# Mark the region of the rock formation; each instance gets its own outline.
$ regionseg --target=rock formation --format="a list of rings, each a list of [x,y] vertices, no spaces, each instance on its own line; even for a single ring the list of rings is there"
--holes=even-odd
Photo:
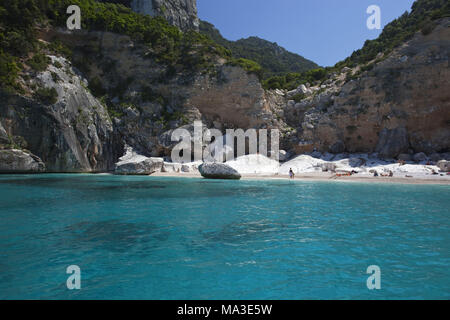
[[[450,161],[442,160],[438,162],[437,165],[442,172],[450,172]]]
[[[0,121],[0,145],[2,146],[8,144],[10,140]]]
[[[1,93],[0,118],[4,128],[15,141],[15,145],[28,149],[34,154],[38,155],[46,165],[47,172],[103,172],[113,169],[116,158],[113,142],[113,126],[105,108],[87,89],[87,83],[65,58],[51,56],[52,61],[47,70],[36,74],[30,81],[29,85],[48,90],[53,89],[55,94],[54,101],[44,101],[38,97],[36,93],[31,97],[10,94],[5,92]]]
[[[139,13],[154,16],[162,16],[168,20],[168,22],[178,27],[183,30],[197,30],[198,32],[200,22],[197,15],[197,9],[196,0],[132,0],[131,5],[132,10]]]
[[[127,147],[125,155],[118,160],[120,161],[116,164],[115,173],[121,175],[149,175],[153,173],[161,171],[164,163],[164,160],[161,158],[148,158],[135,153],[131,147]]]
[[[446,18],[441,20],[431,34],[423,35],[420,31],[409,41],[395,50],[387,56],[373,62],[371,71],[360,72],[360,66],[348,72],[361,73],[355,80],[345,81],[345,74],[333,76],[324,84],[311,90],[317,94],[299,103],[288,102],[286,107],[287,123],[293,125],[301,122],[298,132],[299,143],[308,146],[307,151],[316,150],[335,153],[346,152],[378,152],[382,157],[393,158],[405,153],[417,153],[422,152],[429,154],[448,151],[450,147],[450,91],[450,72],[448,67],[450,46],[450,19]]]
[[[41,160],[41,159],[33,155],[20,150],[12,149],[7,150],[0,150],[0,173],[37,173],[45,171],[45,164]]]
[[[229,166],[225,164],[219,163],[205,163],[199,167],[199,171],[204,178],[211,179],[221,179],[238,180],[242,178],[239,172]]]
[[[4,153],[8,158],[17,157],[18,164],[27,155],[39,163],[32,155],[39,157],[45,165],[48,172],[138,172],[149,173],[154,170],[179,171],[195,171],[198,164],[170,165],[168,159],[175,144],[171,139],[171,133],[180,126],[191,132],[193,120],[202,120],[206,127],[222,130],[229,129],[279,129],[281,133],[281,148],[287,151],[279,156],[284,161],[292,155],[318,152],[322,154],[363,153],[385,158],[396,158],[420,162],[447,159],[442,155],[450,150],[450,70],[448,66],[450,43],[449,17],[440,20],[433,31],[425,35],[419,32],[411,39],[385,56],[379,57],[363,70],[358,66],[331,75],[326,81],[302,85],[291,92],[276,90],[265,91],[256,75],[228,63],[224,57],[209,56],[214,71],[182,69],[179,65],[170,67],[153,58],[149,47],[134,41],[130,37],[106,32],[80,30],[73,34],[54,28],[41,33],[41,41],[44,46],[55,40],[65,43],[73,50],[73,62],[57,54],[47,55],[51,62],[44,71],[36,72],[25,68],[19,77],[24,92],[0,91],[0,150],[21,150],[25,154],[9,151]],[[139,161],[119,160],[125,145],[132,147],[135,153],[144,157]],[[195,7],[195,1],[167,1],[175,13],[175,7],[188,11]],[[154,0],[151,4],[152,10],[163,10],[162,2]],[[20,164],[7,167],[26,168]],[[318,170],[334,170],[326,166]]]

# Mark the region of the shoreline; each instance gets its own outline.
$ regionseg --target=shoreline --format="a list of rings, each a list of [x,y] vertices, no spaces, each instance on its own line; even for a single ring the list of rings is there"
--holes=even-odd
[[[305,173],[296,175],[294,180],[290,180],[288,175],[275,175],[253,174],[243,174],[240,180],[243,181],[257,181],[278,180],[297,181],[320,182],[336,182],[359,183],[397,184],[420,185],[450,185],[450,176],[435,176],[423,175],[408,177],[375,177],[367,175],[358,175],[337,177],[333,174],[327,173]],[[89,175],[102,176],[147,177],[168,178],[203,179],[200,173],[189,173],[179,172],[181,173],[172,172],[166,173],[158,172],[148,175],[119,175],[109,172],[76,172],[72,173],[68,172],[48,172],[50,173],[42,172],[40,173],[1,173],[0,177],[10,175],[26,176],[29,175],[35,176],[44,175],[56,175],[60,174],[65,175]]]
[[[450,177],[445,176],[445,177],[434,178],[426,176],[408,178],[404,177],[382,177],[360,176],[340,177],[336,177],[332,174],[316,173],[307,173],[303,174],[297,174],[293,181],[330,182],[349,182],[372,183],[406,184],[419,185],[450,185]],[[279,175],[242,175],[241,180],[286,180],[290,181],[289,176]],[[154,177],[183,178],[203,178],[199,173],[163,173],[157,172],[149,176]]]

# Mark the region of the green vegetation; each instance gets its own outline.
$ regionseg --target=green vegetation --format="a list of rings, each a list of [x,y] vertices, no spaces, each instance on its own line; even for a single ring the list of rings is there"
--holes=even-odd
[[[34,70],[38,72],[45,71],[51,61],[51,59],[45,55],[41,53],[37,53],[27,62],[30,67]]]
[[[0,149],[16,149],[21,150],[27,152],[26,148],[28,147],[28,143],[26,141],[22,136],[18,136],[8,135],[7,140],[8,138],[8,142],[5,144],[0,144]]]
[[[256,37],[252,37],[235,41],[230,41],[224,38],[216,28],[211,24],[202,20],[200,23],[200,33],[204,34],[220,45],[230,50],[234,58],[238,59],[242,58],[254,61],[261,66],[264,78],[268,78],[274,76],[289,73],[300,73],[319,67],[315,63],[304,58],[299,55],[292,53],[274,43]]]
[[[161,113],[161,114],[160,118],[156,121],[158,122],[166,129],[170,129],[170,122],[172,121],[176,121],[181,120],[181,124],[183,125],[188,123],[187,117],[186,116],[183,112],[177,111],[173,112],[169,112],[166,107],[164,107]]]
[[[319,68],[311,70],[302,73],[289,73],[284,75],[272,77],[264,81],[263,82],[263,87],[267,89],[283,89],[292,90],[298,87],[299,85],[309,83],[313,83],[317,81],[321,81],[325,80],[328,74],[328,70],[323,68]]]
[[[106,110],[107,108],[108,113],[111,118],[119,118],[119,119],[123,117],[124,115],[124,114],[123,110],[120,109],[112,104],[108,104]]]
[[[339,69],[345,66],[353,67],[359,64],[364,64],[376,58],[379,53],[383,53],[388,54],[396,47],[408,40],[412,38],[415,33],[420,30],[425,34],[431,33],[435,25],[435,20],[445,17],[450,17],[450,2],[447,0],[417,0],[413,5],[410,13],[406,12],[399,18],[386,25],[381,34],[376,40],[367,40],[362,49],[355,51],[350,57],[343,61],[336,64],[335,68]]]
[[[150,87],[145,86],[141,88],[141,98],[143,102],[154,102],[160,104],[161,106],[165,106],[168,104],[167,100],[164,96],[159,93],[155,91]]]
[[[180,45],[179,51],[176,58],[172,63],[172,64],[182,69],[194,71],[201,71],[207,73],[212,73],[215,68],[215,60],[217,56],[229,59],[231,55],[230,51],[219,45],[218,45],[206,36],[194,31],[189,31],[184,33]]]
[[[222,57],[228,60],[230,64],[239,65],[248,71],[257,74],[262,80],[265,88],[293,89],[302,83],[324,81],[331,72],[339,72],[344,67],[364,66],[362,71],[369,71],[373,66],[370,62],[374,60],[379,53],[387,54],[419,31],[426,35],[434,29],[437,19],[450,16],[450,2],[446,0],[418,0],[413,4],[411,13],[406,13],[386,26],[378,39],[366,41],[363,48],[354,52],[349,58],[329,68],[318,68],[314,63],[283,49],[276,44],[254,37],[233,42],[223,38],[214,26],[205,22],[201,22],[201,34],[194,32],[183,33],[160,17],[154,18],[134,13],[128,8],[130,0],[95,1],[91,0],[1,0],[0,8],[0,87],[15,90],[21,89],[16,80],[25,64],[37,71],[43,71],[49,62],[43,50],[50,50],[70,58],[71,50],[60,43],[53,42],[45,48],[38,43],[35,30],[37,26],[65,26],[67,17],[66,8],[70,5],[78,5],[82,11],[82,29],[88,30],[108,31],[128,35],[133,39],[149,47],[149,57],[167,66],[167,77],[182,72],[205,72],[214,74],[217,57]]]
[[[283,89],[292,90],[302,84],[325,80],[332,72],[340,72],[344,67],[348,67],[352,68],[361,64],[361,72],[373,70],[374,64],[373,59],[377,64],[380,60],[375,60],[378,54],[382,53],[387,55],[395,48],[413,37],[416,32],[420,31],[425,35],[431,33],[436,25],[436,20],[445,17],[450,17],[450,2],[447,0],[417,0],[413,5],[410,13],[406,12],[399,18],[386,25],[382,33],[377,39],[366,41],[362,49],[356,51],[348,58],[338,63],[333,67],[322,68],[300,73],[288,73],[283,75],[271,77],[267,79],[263,82],[263,86],[267,89]],[[347,74],[347,80],[355,80],[360,74]]]
[[[303,94],[301,93],[299,93],[297,94],[292,97],[291,96],[291,100],[293,100],[298,103],[299,102],[300,102],[307,97]]]
[[[237,59],[233,59],[227,64],[235,66],[239,66],[245,70],[249,73],[255,74],[261,80],[264,72],[261,66],[257,63],[251,60],[249,60],[244,58],[241,58]]]
[[[59,81],[60,79],[58,75],[54,72],[51,72],[52,79],[55,83]]]
[[[22,68],[22,61],[30,51],[37,49],[37,41],[34,32],[34,23],[40,22],[39,15],[36,18],[36,14],[39,10],[35,1],[31,0],[16,1],[12,0],[3,0],[0,4],[0,87],[9,90],[20,90],[20,86],[17,82],[17,78]]]
[[[17,59],[7,53],[4,53],[0,48],[0,83],[1,87],[8,88],[8,89],[17,88],[16,79],[20,70]]]
[[[131,6],[131,4],[132,0],[96,0],[99,2],[107,2],[111,3],[120,4],[130,8]]]
[[[149,46],[150,50],[150,56],[160,62],[169,65],[185,68],[191,70],[200,70],[213,64],[215,56],[228,56],[227,50],[218,45],[208,38],[197,33],[193,32],[182,33],[177,27],[171,26],[163,17],[152,17],[135,13],[125,6],[118,4],[97,2],[93,0],[46,0],[47,6],[46,15],[56,26],[65,26],[67,17],[65,10],[70,5],[78,5],[83,13],[82,28],[89,30],[108,31],[128,35],[133,39]]]
[[[199,71],[210,72],[214,70],[217,57],[230,58],[230,52],[207,37],[195,32],[182,33],[178,28],[170,25],[165,19],[160,17],[154,18],[135,13],[122,4],[128,5],[128,1],[114,1],[120,4],[90,0],[3,0],[0,4],[0,87],[5,88],[18,89],[17,78],[21,69],[21,62],[28,65],[38,72],[45,69],[49,62],[42,50],[49,50],[70,58],[71,50],[59,42],[53,42],[45,47],[39,45],[36,35],[36,27],[48,25],[65,27],[67,18],[66,10],[69,5],[78,5],[82,12],[82,29],[87,30],[108,31],[128,35],[133,39],[148,46],[149,50],[148,56],[165,65],[172,71],[172,75],[182,71]]]
[[[57,102],[58,94],[55,88],[40,88],[35,91],[35,98],[42,102],[43,103],[49,105],[55,104]]]
[[[96,77],[89,81],[89,85],[88,88],[94,96],[99,97],[103,96],[106,94],[106,90],[104,89],[100,78]]]
[[[72,56],[72,52],[68,47],[63,44],[58,40],[55,40],[49,44],[47,49],[52,52],[63,56],[70,59]]]

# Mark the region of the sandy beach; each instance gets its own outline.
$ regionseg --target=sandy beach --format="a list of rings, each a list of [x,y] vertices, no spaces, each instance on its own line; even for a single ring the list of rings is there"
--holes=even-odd
[[[328,181],[351,182],[374,183],[386,183],[409,184],[433,184],[450,185],[450,176],[430,176],[432,175],[414,176],[411,178],[396,176],[398,177],[374,177],[367,175],[355,175],[347,177],[336,177],[336,175],[331,173],[305,173],[296,175],[294,181]],[[243,175],[241,180],[289,180],[289,175]],[[164,173],[158,172],[150,175],[154,177],[167,177],[190,178],[203,178],[199,173]]]
[[[281,163],[260,155],[247,155],[225,163],[238,172],[244,180],[289,180],[289,170],[293,170],[296,181],[327,181],[373,183],[425,184],[431,184],[450,185],[450,175],[441,171],[437,166],[424,163],[409,163],[401,164],[391,161],[386,161],[369,157],[363,154],[357,155],[336,156],[334,161],[324,158],[316,158],[309,155],[299,155],[286,162]],[[198,169],[201,162],[196,162],[183,165],[179,164],[163,165],[171,170],[160,170],[152,175],[159,177],[173,177],[198,178],[202,177]]]

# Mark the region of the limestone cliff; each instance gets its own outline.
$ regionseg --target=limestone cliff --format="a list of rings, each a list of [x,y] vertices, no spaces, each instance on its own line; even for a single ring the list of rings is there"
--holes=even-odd
[[[215,63],[216,73],[206,73],[201,70],[194,72],[184,71],[167,77],[168,68],[147,57],[147,47],[134,42],[129,37],[105,32],[86,32],[70,38],[74,52],[74,63],[83,69],[83,73],[91,84],[97,82],[101,84],[101,88],[96,88],[105,96],[110,109],[114,111],[113,121],[116,135],[120,137],[120,143],[128,145],[143,155],[157,157],[170,155],[171,142],[169,133],[178,127],[191,124],[196,120],[201,120],[210,128],[283,128],[287,126],[275,115],[257,76],[249,73],[239,67],[227,65],[225,59],[217,58]],[[55,36],[62,40],[67,39],[66,34],[56,32]]]
[[[36,173],[45,172],[45,164],[37,157],[32,154],[22,151],[24,150],[10,149],[5,150],[0,150],[0,173]]]
[[[197,9],[196,0],[132,0],[131,4],[131,8],[136,12],[153,16],[163,16],[172,24],[183,30],[198,30],[200,23],[197,14]]]
[[[30,71],[28,80],[23,83],[30,91],[23,95],[12,94],[7,92],[0,92],[0,121],[3,127],[2,141],[4,145],[27,150],[41,158],[49,172],[100,172],[112,170],[116,159],[113,141],[113,127],[108,114],[104,107],[87,89],[87,82],[69,62],[61,57],[51,56],[51,63],[45,71],[36,73]],[[54,102],[43,98],[41,92],[54,92]],[[29,171],[36,171],[32,167]]]
[[[314,88],[303,88],[308,98],[298,103],[289,100],[286,105],[286,121],[293,126],[297,126],[298,139],[292,147],[299,152],[315,150],[334,153],[349,152],[378,152],[382,157],[393,158],[403,153],[414,153],[423,152],[430,154],[450,151],[450,94],[448,90],[450,86],[449,58],[450,46],[450,19],[446,18],[440,21],[432,33],[425,35],[418,31],[412,39],[384,57],[380,56],[367,71],[360,71],[361,65],[352,70],[344,70],[350,74],[361,73],[355,79],[347,81],[345,74],[333,75],[325,83]]]
[[[40,44],[44,49],[50,43],[60,42],[71,48],[72,60],[43,50],[50,61],[45,70],[34,71],[26,65],[19,78],[23,92],[0,91],[0,150],[8,150],[2,152],[2,171],[42,171],[44,164],[48,172],[96,172],[113,171],[126,145],[146,157],[169,157],[173,145],[169,134],[179,126],[191,130],[193,120],[202,120],[207,127],[220,129],[237,128],[277,128],[281,130],[282,147],[292,154],[315,151],[336,153],[351,152],[377,153],[384,158],[393,158],[405,153],[444,153],[450,151],[450,77],[448,63],[450,44],[449,18],[440,20],[433,31],[425,35],[419,32],[410,40],[387,55],[378,57],[367,66],[358,66],[330,75],[326,81],[302,86],[292,92],[264,91],[257,76],[239,67],[230,65],[224,57],[208,55],[210,62],[208,70],[188,68],[179,65],[171,66],[160,62],[145,44],[134,41],[128,36],[105,32],[83,30],[71,33],[63,29],[51,28],[40,33]],[[190,58],[196,58],[195,47],[185,54]],[[304,99],[299,101],[299,92]]]

